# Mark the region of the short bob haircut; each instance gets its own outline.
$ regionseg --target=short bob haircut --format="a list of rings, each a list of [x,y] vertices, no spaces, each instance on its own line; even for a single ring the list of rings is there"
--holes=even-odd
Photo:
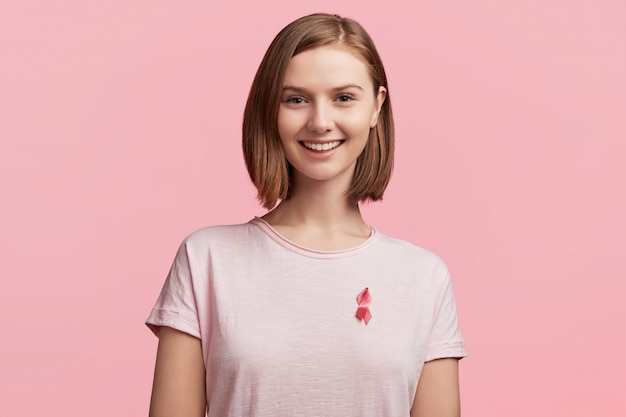
[[[289,176],[290,169],[284,155],[278,131],[277,122],[285,72],[291,58],[299,53],[322,46],[337,46],[353,54],[368,66],[373,82],[375,96],[381,85],[388,90],[378,117],[377,125],[371,129],[366,146],[358,158],[352,183],[347,195],[353,202],[376,201],[382,199],[393,169],[394,140],[394,126],[386,74],[380,57],[371,38],[358,22],[332,14],[313,14],[296,20],[281,30],[271,43],[258,69],[251,87],[244,113],[242,133],[244,158],[250,177],[258,192],[258,199],[266,209],[272,209],[279,199],[283,200],[289,197],[291,184]]]

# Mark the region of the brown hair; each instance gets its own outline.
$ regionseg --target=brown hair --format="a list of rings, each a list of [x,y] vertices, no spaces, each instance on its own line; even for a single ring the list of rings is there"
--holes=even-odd
[[[381,200],[390,178],[393,166],[394,140],[394,126],[386,75],[381,59],[371,38],[358,22],[350,19],[328,14],[313,14],[296,20],[281,30],[271,43],[257,71],[247,100],[243,121],[243,152],[249,175],[258,192],[258,200],[268,209],[274,208],[278,199],[288,199],[290,188],[289,170],[278,134],[277,120],[285,72],[291,58],[299,53],[321,46],[338,45],[353,53],[367,64],[373,81],[375,96],[382,85],[388,91],[378,117],[377,125],[371,129],[366,146],[357,160],[355,171],[348,197],[355,202]]]

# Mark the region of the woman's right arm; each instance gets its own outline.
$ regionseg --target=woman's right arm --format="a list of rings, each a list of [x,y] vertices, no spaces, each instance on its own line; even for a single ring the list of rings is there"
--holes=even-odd
[[[206,413],[205,370],[200,340],[190,335],[168,327],[161,327],[159,333],[159,340],[149,417],[204,417]]]

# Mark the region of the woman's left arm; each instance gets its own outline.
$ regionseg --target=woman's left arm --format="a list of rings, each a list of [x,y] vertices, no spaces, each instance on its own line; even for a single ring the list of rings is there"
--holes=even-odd
[[[458,369],[458,359],[452,358],[447,358],[430,361],[425,363],[420,377],[410,417],[460,417],[460,399]]]

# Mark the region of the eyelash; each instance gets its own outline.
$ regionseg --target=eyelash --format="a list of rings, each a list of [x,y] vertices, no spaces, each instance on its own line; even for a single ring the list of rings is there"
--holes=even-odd
[[[337,96],[338,101],[343,102],[347,102],[355,100],[355,97],[349,94],[345,94],[345,93]],[[346,99],[348,100],[345,100]]]
[[[296,104],[300,104],[306,100],[303,97],[299,96],[290,96],[292,97],[288,97],[285,101],[285,103]]]
[[[292,96],[283,101],[286,103],[295,104],[300,104],[306,101],[304,97],[300,96]],[[342,93],[344,94],[339,94],[336,98],[336,100],[340,102],[345,103],[355,100],[355,97],[349,94],[348,94]]]

